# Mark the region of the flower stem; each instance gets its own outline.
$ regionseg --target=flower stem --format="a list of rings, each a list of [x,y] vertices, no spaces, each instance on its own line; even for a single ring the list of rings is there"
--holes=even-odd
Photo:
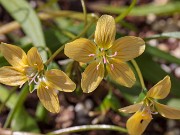
[[[131,61],[136,71],[139,78],[141,84],[142,90],[146,91],[147,90],[145,86],[143,77],[140,69],[138,65],[134,59],[132,60]]]
[[[83,9],[84,17],[84,27],[86,27],[87,23],[87,12],[84,0],[81,0],[81,4]]]
[[[79,132],[93,130],[111,130],[120,132],[127,133],[127,130],[124,128],[117,126],[112,125],[108,125],[102,124],[104,125],[88,125],[76,126],[67,128],[54,131],[50,133],[47,134],[49,135],[51,134],[56,135],[60,135],[70,133]]]
[[[118,16],[115,18],[115,21],[116,23],[119,22],[125,18],[133,8],[135,5],[137,1],[138,0],[132,0],[131,4],[130,5],[127,10],[126,10]]]
[[[50,63],[56,56],[57,55],[64,49],[65,44],[63,45],[53,54],[52,55],[46,62],[45,64],[46,66],[50,64]],[[84,35],[94,22],[94,18],[83,30],[82,32],[70,41],[68,42],[71,42],[80,37]]]
[[[55,53],[54,52],[52,56],[51,54],[51,57],[47,60],[45,64],[46,66],[50,64],[50,63],[56,56],[57,55],[64,49],[64,45],[62,45]]]
[[[3,128],[7,128],[9,125],[12,119],[17,111],[19,107],[21,107],[28,93],[29,92],[27,88],[28,88],[28,87],[27,83],[22,89],[16,102],[13,109],[12,109],[8,115],[7,119],[3,127]]]

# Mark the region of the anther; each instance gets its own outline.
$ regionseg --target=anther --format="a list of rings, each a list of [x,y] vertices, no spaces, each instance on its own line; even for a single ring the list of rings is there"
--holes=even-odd
[[[101,62],[99,62],[96,68],[98,70]]]
[[[105,49],[103,48],[99,49],[102,51]]]
[[[37,82],[35,80],[39,73],[36,73],[33,77],[29,83],[29,85],[33,82],[35,82],[37,85]]]
[[[111,64],[111,70],[114,70],[114,66],[115,65]]]
[[[155,114],[154,115],[159,113],[157,112],[152,112],[151,110],[151,114]]]
[[[117,50],[113,55],[109,55],[108,57],[113,57],[117,56]]]
[[[104,55],[103,58],[103,63],[106,64],[107,62],[107,61]]]
[[[90,54],[87,56],[91,57],[96,55],[95,54]]]

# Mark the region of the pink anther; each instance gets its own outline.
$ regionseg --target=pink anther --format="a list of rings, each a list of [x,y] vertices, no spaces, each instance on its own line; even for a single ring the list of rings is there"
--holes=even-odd
[[[111,70],[114,70],[114,66],[115,65],[111,64]]]
[[[96,55],[95,54],[90,54],[87,56],[91,57]]]
[[[107,61],[104,55],[103,58],[103,63],[106,64],[107,62]]]
[[[117,50],[114,54],[109,56],[109,57],[113,57],[117,56]]]
[[[98,70],[101,63],[102,62],[99,62],[96,68]]]

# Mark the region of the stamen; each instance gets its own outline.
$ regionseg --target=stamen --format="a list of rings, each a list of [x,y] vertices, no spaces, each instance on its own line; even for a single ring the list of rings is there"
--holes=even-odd
[[[152,112],[151,110],[151,114],[155,114],[154,115],[158,114],[158,112]]]
[[[18,87],[21,88],[22,88],[23,84],[22,84]]]
[[[105,49],[103,48],[99,49],[102,51]]]
[[[95,54],[90,54],[87,56],[91,57],[96,55]]]
[[[103,63],[106,64],[107,62],[107,61],[104,55],[103,58]]]
[[[98,70],[101,63],[102,62],[99,62],[96,68]]]
[[[39,76],[36,76],[38,77],[34,79],[34,83],[37,84],[38,84],[38,82]],[[37,80],[36,81],[36,79],[37,79]]]
[[[114,66],[115,65],[111,64],[111,70],[114,70]]]
[[[145,112],[141,115],[143,116],[146,116],[147,114],[147,113],[151,115],[151,111],[149,107],[147,106],[148,107],[144,107],[142,111]]]
[[[39,73],[37,72],[33,77],[29,83],[29,85],[33,82],[35,82],[37,85],[37,82],[35,80]]]
[[[113,55],[109,55],[108,57],[113,57],[117,56],[117,50]]]
[[[148,106],[143,108],[144,111],[151,115],[152,114],[158,114],[158,112],[154,111],[149,107],[153,107],[152,106],[154,107],[154,105],[155,104],[152,103],[148,104]],[[143,114],[141,115],[144,116],[147,114],[145,113]]]

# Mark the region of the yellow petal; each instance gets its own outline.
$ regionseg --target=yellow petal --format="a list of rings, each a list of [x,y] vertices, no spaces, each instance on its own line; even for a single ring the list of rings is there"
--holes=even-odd
[[[82,74],[81,85],[83,92],[88,93],[89,93],[95,90],[98,86],[102,80],[104,76],[104,66],[105,65],[101,64],[99,66],[97,62],[93,62],[95,63],[91,63],[90,66],[89,64],[83,73]]]
[[[170,91],[171,85],[170,77],[168,76],[167,76],[162,80],[160,81],[150,89],[147,93],[147,97],[151,97],[155,99],[164,99],[168,95]]]
[[[120,38],[115,41],[113,45],[110,49],[112,54],[117,54],[114,58],[120,59],[122,61],[128,61],[133,59],[137,57],[143,53],[145,49],[145,43],[142,38],[131,36],[127,36]]]
[[[149,111],[140,111],[136,112],[133,116],[128,119],[126,126],[129,134],[132,135],[141,135],[143,133],[150,122],[152,118],[151,115],[147,112]]]
[[[43,62],[41,57],[39,53],[38,52],[37,48],[33,47],[28,51],[27,55],[28,63],[28,64],[33,67],[36,67],[38,70],[39,71],[43,70],[44,68]]]
[[[0,83],[2,83],[6,85],[13,86],[17,86],[21,85],[20,86],[24,84],[28,79],[24,73],[22,73],[24,72],[16,68],[8,66],[6,66],[1,68],[0,69]]]
[[[129,65],[125,63],[120,61],[114,60],[110,59],[112,60],[109,60],[110,64],[107,65],[107,70],[111,78],[118,83],[124,86],[128,87],[132,87],[136,80],[135,76],[133,72],[129,66],[127,66]]]
[[[0,48],[2,54],[5,58],[12,66],[19,67],[25,67],[23,66],[27,65],[27,57],[25,53],[21,48],[17,46],[4,43],[1,43]]]
[[[113,17],[109,15],[102,15],[99,19],[96,26],[95,35],[95,41],[98,46],[105,49],[105,50],[111,47],[115,39],[116,29],[115,22]]]
[[[180,119],[180,110],[170,107],[166,105],[161,104],[157,102],[155,102],[155,106],[158,112],[164,117],[171,119]]]
[[[141,109],[142,105],[142,103],[139,103],[132,105],[125,107],[124,107],[118,110],[121,112],[128,113],[132,113],[136,112]]]
[[[40,83],[37,90],[37,94],[41,102],[45,108],[49,111],[53,113],[58,113],[60,110],[59,102],[57,94],[53,88],[49,87],[46,83],[42,82],[40,82]]]
[[[45,72],[45,76],[49,84],[50,86],[51,84],[51,87],[55,88],[55,89],[67,92],[71,92],[75,90],[76,86],[76,85],[65,73],[60,70],[56,69],[53,69]]]
[[[72,42],[66,44],[64,50],[65,55],[79,62],[83,62],[86,63],[92,61],[94,58],[96,51],[97,48],[95,44],[89,40],[84,38],[79,38],[81,39],[78,39]]]

